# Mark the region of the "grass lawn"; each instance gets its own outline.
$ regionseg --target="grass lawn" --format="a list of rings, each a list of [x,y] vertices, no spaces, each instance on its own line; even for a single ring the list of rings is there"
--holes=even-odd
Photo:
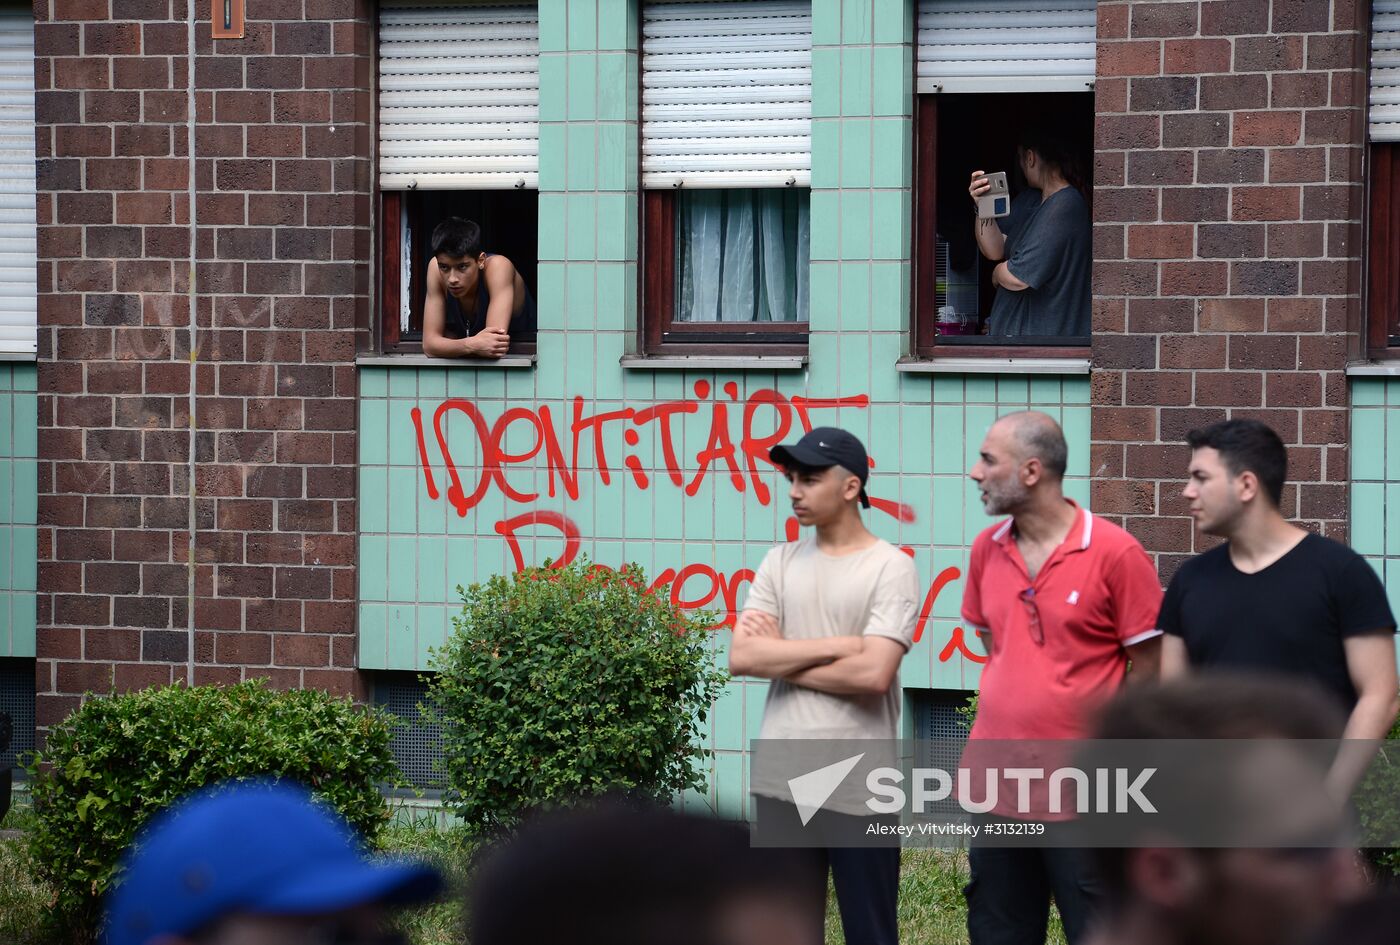
[[[908,945],[959,945],[966,942],[965,910],[961,891],[967,877],[966,854],[926,850],[905,850],[902,860],[900,906],[901,940]],[[50,892],[33,878],[23,855],[22,842],[9,833],[0,838],[0,943],[19,945],[47,945],[36,937]],[[466,887],[467,861],[471,845],[459,832],[438,830],[426,823],[391,827],[386,842],[390,850],[429,859],[443,870],[454,893]],[[404,915],[403,928],[414,945],[463,945],[461,896],[450,895],[445,902]],[[828,908],[827,935],[828,945],[844,945],[833,895]],[[20,807],[10,813],[0,828],[23,831],[31,814]],[[1064,943],[1057,916],[1052,914],[1051,943]]]

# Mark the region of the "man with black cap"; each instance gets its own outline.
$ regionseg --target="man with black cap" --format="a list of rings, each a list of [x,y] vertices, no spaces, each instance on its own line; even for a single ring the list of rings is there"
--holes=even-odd
[[[756,573],[730,648],[731,673],[771,679],[760,739],[892,740],[897,736],[901,699],[897,667],[912,644],[918,610],[918,579],[911,558],[867,530],[859,509],[870,506],[865,490],[870,464],[861,441],[846,431],[825,427],[813,429],[795,444],[775,447],[770,455],[788,477],[793,512],[801,525],[814,528],[814,534],[770,550]],[[828,866],[834,880],[846,941],[872,945],[897,943],[898,846],[813,849],[812,903],[824,911]],[[790,786],[780,778],[766,778],[756,765],[750,786],[759,807],[759,824],[775,804],[790,805]],[[839,815],[869,815],[865,809],[843,809],[836,794],[826,807]]]
[[[402,940],[387,926],[388,908],[429,901],[442,889],[438,872],[424,863],[368,857],[347,823],[299,786],[255,781],[216,786],[176,804],[144,829],[124,858],[121,878],[107,898],[104,945],[301,945],[318,942],[340,945],[389,945]]]

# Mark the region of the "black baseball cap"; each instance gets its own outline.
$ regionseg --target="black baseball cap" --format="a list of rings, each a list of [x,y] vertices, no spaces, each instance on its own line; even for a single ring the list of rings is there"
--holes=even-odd
[[[770,451],[771,460],[786,468],[799,467],[822,469],[840,465],[857,477],[862,485],[859,497],[862,507],[869,508],[870,502],[865,490],[869,472],[868,454],[860,440],[847,431],[832,427],[819,427],[811,430],[795,444],[774,446]]]

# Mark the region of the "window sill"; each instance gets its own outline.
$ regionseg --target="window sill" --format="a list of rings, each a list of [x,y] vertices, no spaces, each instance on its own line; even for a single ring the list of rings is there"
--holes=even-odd
[[[809,359],[805,355],[625,355],[619,360],[623,369],[656,371],[673,370],[708,371],[739,370],[792,371],[804,369]]]
[[[1375,360],[1349,363],[1344,370],[1347,377],[1393,377],[1400,376],[1400,359],[1395,360]]]
[[[990,357],[937,357],[933,358],[902,358],[896,362],[896,370],[901,373],[924,374],[1011,374],[1034,375],[1086,375],[1090,373],[1090,360],[1086,358],[1043,358],[1021,357],[996,358]]]
[[[363,354],[356,357],[356,366],[395,367],[426,367],[476,370],[533,368],[536,362],[536,354],[510,354],[497,359],[475,358],[441,358],[418,354],[403,354],[373,355]]]

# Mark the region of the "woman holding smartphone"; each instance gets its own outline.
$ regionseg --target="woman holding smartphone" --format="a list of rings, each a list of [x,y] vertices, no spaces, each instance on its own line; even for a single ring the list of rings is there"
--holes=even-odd
[[[1075,155],[1052,130],[1030,130],[1021,135],[1017,157],[1028,187],[1012,200],[1008,217],[976,219],[976,239],[983,256],[996,263],[991,277],[996,289],[989,320],[989,335],[1012,338],[1086,337],[1090,334],[1092,233],[1088,206],[1082,194]],[[991,188],[985,171],[973,171],[968,191],[974,202]]]

